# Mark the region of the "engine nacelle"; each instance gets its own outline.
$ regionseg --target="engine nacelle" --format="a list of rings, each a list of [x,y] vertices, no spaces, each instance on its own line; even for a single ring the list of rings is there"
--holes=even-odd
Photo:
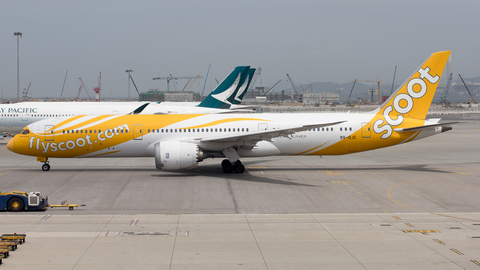
[[[157,142],[154,146],[155,160],[155,164],[157,169],[168,170],[176,170],[190,168],[197,166],[197,163],[203,160],[203,154],[201,150],[198,145],[190,143],[177,141],[163,141],[161,142]]]

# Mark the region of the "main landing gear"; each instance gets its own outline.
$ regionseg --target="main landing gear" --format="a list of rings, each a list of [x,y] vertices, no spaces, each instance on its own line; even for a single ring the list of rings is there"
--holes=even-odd
[[[237,162],[231,163],[228,159],[224,159],[221,164],[224,172],[227,173],[231,173],[233,172],[241,174],[245,171],[245,168],[243,164],[242,164],[240,160],[235,161]]]
[[[44,162],[44,164],[42,166],[42,170],[45,171],[49,171],[50,169],[49,160],[48,162],[48,157],[37,157],[37,161]]]

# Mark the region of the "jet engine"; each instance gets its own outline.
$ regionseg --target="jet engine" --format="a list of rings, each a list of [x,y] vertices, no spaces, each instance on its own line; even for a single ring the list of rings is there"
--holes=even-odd
[[[203,152],[198,145],[186,142],[174,141],[164,141],[155,143],[154,147],[155,159],[155,164],[157,169],[168,170],[176,170],[196,167],[198,162],[203,161]]]

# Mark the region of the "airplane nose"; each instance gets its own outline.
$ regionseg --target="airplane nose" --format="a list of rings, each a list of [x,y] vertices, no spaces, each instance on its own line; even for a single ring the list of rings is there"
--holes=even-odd
[[[11,138],[7,145],[7,147],[10,151],[14,152],[14,139],[16,138],[12,138],[12,140]]]

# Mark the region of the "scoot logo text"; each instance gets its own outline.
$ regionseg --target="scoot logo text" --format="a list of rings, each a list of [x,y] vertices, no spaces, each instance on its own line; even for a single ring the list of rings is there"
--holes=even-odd
[[[429,82],[433,84],[437,83],[440,79],[438,75],[433,76],[429,73],[431,68],[427,67],[425,69],[421,68],[417,71],[420,75],[419,78],[414,78],[409,81],[407,85],[407,90],[408,94],[403,93],[396,96],[393,100],[393,109],[391,105],[386,107],[383,112],[383,117],[385,120],[380,119],[375,122],[373,126],[374,132],[378,134],[384,133],[381,136],[382,139],[386,139],[390,137],[393,131],[392,126],[397,126],[403,123],[403,115],[408,113],[413,109],[414,101],[413,99],[418,99],[423,97],[427,92],[427,86],[425,79]],[[395,111],[397,115],[396,119],[393,119],[390,115],[391,111]],[[414,90],[414,86],[416,88],[421,90],[417,91]],[[400,104],[403,99],[403,106]],[[386,124],[383,123],[386,121]]]
[[[127,134],[129,131],[128,125],[124,123],[124,125],[116,127],[113,129],[108,129],[104,132],[100,131],[96,134],[96,140],[91,136],[87,134],[83,137],[77,138],[73,140],[69,140],[56,143],[57,142],[46,142],[42,141],[38,138],[33,136],[29,138],[29,145],[30,149],[42,150],[42,154],[51,151],[51,152],[71,150],[78,147],[83,147],[87,145],[92,145],[98,142],[102,142],[124,133]],[[92,138],[94,139],[92,143]]]

